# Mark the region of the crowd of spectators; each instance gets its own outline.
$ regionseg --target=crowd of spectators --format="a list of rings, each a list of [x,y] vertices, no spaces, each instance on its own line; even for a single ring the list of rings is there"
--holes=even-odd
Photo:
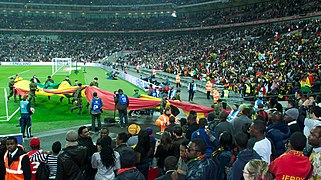
[[[273,99],[264,103],[268,108],[260,109],[266,112],[267,118],[250,106],[243,104],[239,106],[237,114],[232,120],[227,120],[228,114],[223,108],[216,117],[217,112],[209,112],[207,118],[197,118],[196,112],[192,111],[187,117],[172,121],[167,126],[160,136],[160,140],[156,139],[152,128],[141,129],[138,124],[131,124],[128,128],[128,133],[119,132],[114,142],[109,135],[109,129],[105,127],[101,129],[101,133],[96,143],[92,140],[88,127],[84,126],[79,127],[78,132],[71,130],[66,133],[65,146],[61,151],[61,142],[53,142],[52,151],[41,150],[40,145],[40,138],[33,138],[29,141],[32,150],[25,155],[24,147],[17,144],[17,140],[13,137],[2,139],[0,146],[0,178],[21,177],[26,180],[35,179],[88,179],[136,179],[140,180],[149,179],[202,179],[262,179],[270,180],[288,177],[295,179],[319,179],[321,175],[319,169],[321,162],[320,156],[321,140],[321,124],[319,120],[321,116],[320,97],[311,96],[307,99],[299,95],[301,91],[297,91],[295,98],[288,101],[287,107],[283,107]],[[42,164],[49,167],[47,176],[43,171]],[[17,163],[21,163],[21,171],[17,174]]]
[[[19,13],[19,8],[16,13],[12,13],[8,10],[9,13],[0,17],[0,28],[13,29],[30,29],[63,30],[105,31],[134,30],[176,29],[183,28],[200,27],[249,22],[259,20],[264,20],[276,18],[285,17],[296,15],[303,16],[311,12],[315,12],[320,10],[320,2],[315,0],[297,0],[293,1],[275,1],[264,3],[252,4],[238,7],[218,9],[208,10],[202,10],[186,13],[176,12],[176,17],[173,16],[165,10],[160,9],[157,14],[152,14],[155,12],[144,12],[144,16],[141,12],[135,13],[131,11],[125,15],[106,14],[86,15],[86,9],[83,14],[71,18],[69,14],[63,15],[65,11],[60,15],[58,11],[53,14],[49,13],[51,10],[42,9],[38,11],[48,11],[48,14],[30,13]],[[166,11],[164,12],[160,14],[160,11]]]
[[[99,35],[42,35],[37,36],[2,34],[0,40],[2,44],[1,55],[1,61],[50,61],[55,57],[61,58],[68,57],[74,58],[74,60],[92,62],[108,56],[117,51],[128,50],[133,52],[118,60],[134,66],[139,65],[143,68],[159,70],[170,73],[193,77],[197,79],[207,76],[215,83],[223,84],[231,83],[234,90],[244,94],[247,93],[242,88],[246,83],[252,88],[249,94],[254,95],[256,89],[260,86],[265,88],[265,94],[293,94],[296,89],[300,88],[300,81],[308,77],[309,72],[316,79],[310,81],[309,88],[315,82],[319,82],[317,77],[320,73],[320,31],[319,26],[320,22],[317,18],[309,20],[300,20],[288,23],[268,24],[228,31],[212,31],[180,34],[143,36],[138,34],[134,36],[128,35],[115,35],[111,36]]]
[[[126,0],[120,0],[116,1],[110,0],[94,0],[90,1],[84,0],[67,0],[59,1],[51,0],[47,1],[41,0],[27,0],[29,1],[23,0],[3,0],[3,2],[7,2],[24,3],[30,3],[49,4],[57,4],[76,5],[140,5],[159,4],[170,3],[178,5],[194,4],[198,3],[207,2],[211,0],[138,0],[134,1]],[[224,2],[229,2],[225,0]]]

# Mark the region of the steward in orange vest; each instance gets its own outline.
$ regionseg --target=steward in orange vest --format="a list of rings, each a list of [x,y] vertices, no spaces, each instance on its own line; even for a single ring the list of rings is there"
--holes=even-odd
[[[159,125],[161,129],[161,133],[163,133],[166,127],[169,123],[169,119],[171,115],[172,117],[171,113],[171,109],[170,107],[166,107],[164,113],[158,117],[157,121],[156,119],[156,124],[158,127]]]
[[[214,104],[217,104],[219,97],[220,99],[220,94],[217,87],[215,87],[212,92],[214,101]]]
[[[8,150],[6,152],[4,156],[4,164],[6,169],[5,180],[31,180],[31,174],[29,157],[27,155],[22,149],[23,148],[18,147],[17,139],[14,137],[9,137],[6,142],[6,146]]]
[[[212,84],[209,80],[208,82],[207,80],[206,85],[207,99],[210,99],[210,94],[212,90]]]
[[[181,86],[180,81],[181,79],[178,73],[176,76],[176,88],[182,87]]]

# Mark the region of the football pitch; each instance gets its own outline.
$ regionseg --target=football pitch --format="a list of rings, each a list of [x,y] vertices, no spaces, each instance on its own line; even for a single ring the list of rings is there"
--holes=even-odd
[[[91,123],[91,117],[88,109],[84,108],[87,103],[85,98],[83,98],[83,104],[84,106],[82,115],[78,115],[78,109],[71,113],[70,108],[76,105],[68,104],[67,98],[63,99],[62,104],[59,100],[61,96],[56,95],[52,95],[49,101],[47,96],[37,95],[36,99],[37,103],[37,107],[35,107],[35,112],[32,116],[32,132],[34,133],[82,125]],[[51,66],[0,66],[0,118],[6,115],[4,88],[6,88],[8,94],[10,92],[8,86],[11,77],[17,74],[25,80],[30,80],[35,74],[43,84],[46,81],[47,77],[52,74]],[[106,80],[106,71],[103,69],[95,67],[86,67],[86,73],[81,69],[77,75],[73,72],[69,75],[72,85],[77,78],[81,84],[89,85],[91,81],[93,81],[94,77],[98,77],[99,87],[101,89],[112,92],[121,88],[127,95],[131,96],[137,87],[128,82],[118,78],[118,80]],[[11,119],[10,121],[0,121],[0,135],[3,134],[20,133],[20,127],[15,126],[19,124],[18,120],[20,116],[19,110]],[[9,116],[15,112],[19,107],[19,97],[17,96],[18,103],[15,104],[12,96],[8,102]],[[51,77],[55,82],[59,82],[63,81],[68,73],[57,73]],[[102,115],[102,119],[106,117],[113,117],[114,113],[113,111],[104,111]],[[4,118],[0,120],[5,120]]]

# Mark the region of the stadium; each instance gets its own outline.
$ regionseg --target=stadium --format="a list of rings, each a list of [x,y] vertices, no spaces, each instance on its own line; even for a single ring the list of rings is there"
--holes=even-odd
[[[141,179],[151,179],[172,174],[172,179],[242,179],[260,178],[264,179],[301,178],[320,178],[320,160],[313,154],[319,154],[321,125],[321,81],[320,30],[321,2],[317,0],[270,1],[262,0],[157,0],[118,1],[104,0],[60,0],[0,0],[0,7],[0,73],[0,130],[1,146],[0,177],[23,179],[36,179],[37,168],[24,170],[19,175],[6,164],[6,158],[11,149],[8,143],[14,135],[23,149],[18,146],[19,152],[28,152],[30,163],[48,163],[41,160],[48,155],[56,141],[60,141],[63,150],[55,156],[56,170],[43,179],[108,179],[121,178],[124,168],[137,167]],[[75,130],[78,135],[77,146],[87,147],[87,159],[78,164],[85,173],[70,176],[59,162],[70,143],[68,139]],[[126,154],[139,154],[132,167],[122,167],[122,151],[116,150],[125,143],[130,148]],[[280,157],[295,157],[299,154],[301,159],[293,162],[291,168],[301,170],[289,172],[288,160]],[[249,148],[254,156],[242,164],[240,158]],[[102,139],[102,133],[108,128],[108,147],[103,148],[106,137]],[[108,157],[114,160],[109,166],[99,158]],[[30,145],[35,142],[43,152],[37,153]],[[92,127],[92,118],[100,116],[101,125],[96,123]],[[264,172],[252,172],[251,165],[257,165],[256,170],[266,169]],[[148,145],[142,139],[144,134],[149,133]],[[97,98],[101,101],[96,112],[94,103]],[[119,141],[125,133],[127,137],[121,145]],[[181,146],[186,149],[182,155],[179,150]],[[84,138],[81,130],[89,132]],[[242,167],[240,173],[234,166]],[[208,169],[218,169],[209,174]],[[203,168],[195,168],[199,162]],[[96,157],[99,166],[93,162]]]

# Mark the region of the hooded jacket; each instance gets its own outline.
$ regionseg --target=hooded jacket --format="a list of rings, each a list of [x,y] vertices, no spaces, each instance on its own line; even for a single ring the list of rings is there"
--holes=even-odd
[[[274,157],[278,157],[283,154],[286,150],[286,149],[285,145],[289,142],[287,142],[291,135],[291,132],[285,121],[280,122],[282,123],[272,124],[266,128],[266,138],[268,138],[274,146],[275,147],[275,151],[273,155]]]
[[[61,154],[59,154],[57,164],[57,169],[56,180],[75,180],[73,179],[81,180],[85,179],[84,175],[83,173],[86,167],[86,161],[87,151],[86,147],[80,146],[73,146],[65,148]]]
[[[228,179],[231,180],[240,180],[243,176],[243,170],[245,166],[250,160],[255,159],[261,159],[260,155],[254,150],[252,149],[246,149],[239,152],[239,153],[236,160],[233,165],[232,170],[233,171],[229,174],[228,175]]]

